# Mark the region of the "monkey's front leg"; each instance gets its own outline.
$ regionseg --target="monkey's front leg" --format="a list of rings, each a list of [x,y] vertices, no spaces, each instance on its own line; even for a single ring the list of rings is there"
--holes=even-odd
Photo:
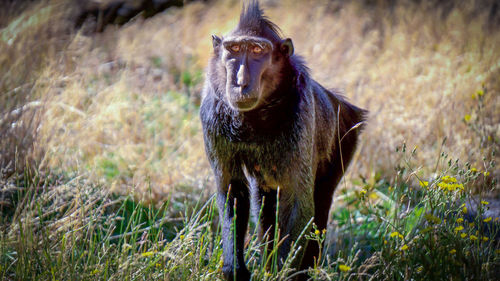
[[[299,241],[298,239],[303,230],[306,235],[309,229],[304,230],[312,217],[313,219],[314,213],[313,188],[307,184],[299,185],[291,185],[280,190],[279,199],[279,216],[280,238],[287,237],[280,248],[279,253],[280,263],[284,262],[288,256],[293,242],[295,245],[295,251],[300,247],[301,249],[295,259],[292,263],[292,267],[298,270],[300,266],[303,254],[307,245],[307,240],[303,235]],[[297,183],[301,183],[301,180],[294,182]]]
[[[217,202],[222,223],[223,253],[224,260],[223,271],[226,280],[234,280],[243,281],[250,280],[251,275],[246,267],[244,259],[244,241],[248,223],[250,204],[248,188],[244,182],[240,180],[231,180],[229,190],[220,186],[217,196]]]

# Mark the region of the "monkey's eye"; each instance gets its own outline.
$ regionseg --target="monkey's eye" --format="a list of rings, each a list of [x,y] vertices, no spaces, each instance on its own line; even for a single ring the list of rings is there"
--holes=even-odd
[[[263,49],[262,48],[258,46],[254,46],[252,49],[252,52],[256,54],[258,54],[262,53]]]
[[[240,50],[240,46],[238,45],[233,45],[230,47],[233,52],[239,52]]]

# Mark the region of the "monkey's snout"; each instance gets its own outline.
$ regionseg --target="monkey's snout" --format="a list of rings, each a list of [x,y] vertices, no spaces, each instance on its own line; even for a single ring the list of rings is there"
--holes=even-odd
[[[250,79],[248,71],[246,68],[246,66],[242,64],[239,68],[237,74],[237,85],[243,89],[247,87]]]
[[[256,103],[257,103],[257,99],[255,98],[248,98],[250,99],[246,99],[235,101],[235,105],[236,105],[238,109],[243,110],[247,110],[255,107]]]
[[[242,98],[250,98],[247,96],[251,96],[253,93],[252,89],[249,85],[246,85],[242,86],[238,86],[238,92]]]
[[[243,90],[243,89],[247,88],[249,83],[248,82],[246,79],[242,79],[238,78],[237,85],[239,87]]]

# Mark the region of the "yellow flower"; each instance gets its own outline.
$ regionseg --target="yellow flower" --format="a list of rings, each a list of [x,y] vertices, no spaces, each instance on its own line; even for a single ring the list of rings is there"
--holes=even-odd
[[[390,186],[388,188],[389,192],[390,192],[394,191],[394,187]]]
[[[490,239],[487,237],[483,236],[482,239],[485,243],[486,242]]]
[[[483,205],[487,205],[490,203],[487,201],[481,200],[481,204]]]
[[[315,235],[320,235],[320,231],[319,230],[315,230],[314,234],[315,232]]]
[[[326,229],[323,229],[322,232],[322,234],[325,234],[326,233]]]
[[[465,122],[469,122],[471,119],[471,115],[467,114],[464,116],[464,118]]]
[[[456,220],[457,223],[461,223],[465,220],[463,218],[459,218]]]
[[[458,232],[464,229],[464,227],[463,226],[459,226],[454,228],[454,232]]]
[[[419,181],[419,184],[420,186],[425,188],[428,187],[428,181]]]
[[[416,269],[417,273],[418,273],[422,272],[424,268],[423,266],[420,266]]]
[[[376,193],[372,192],[369,194],[370,199],[373,199],[374,200],[378,198],[379,197]]]
[[[384,240],[384,245],[388,244],[387,240],[384,239],[383,242]]]
[[[144,257],[149,257],[155,254],[153,253],[155,252],[149,251],[147,252],[141,253],[141,256]]]
[[[449,251],[450,254],[454,254],[457,252],[455,251],[457,250],[453,249]]]
[[[488,177],[490,174],[491,173],[486,171],[482,174],[486,177]]]
[[[449,183],[453,183],[457,182],[457,179],[454,177],[446,175],[447,176],[442,177],[442,182]]]
[[[396,236],[400,238],[401,239],[402,239],[405,237],[398,232],[396,230],[394,233],[393,231],[390,235],[391,239],[392,238]]]
[[[365,190],[361,190],[360,193],[362,196],[366,195],[367,191]]]
[[[473,99],[477,98],[476,97],[476,94],[472,94],[471,97]]]
[[[155,264],[156,268],[160,268],[162,266],[161,263],[157,263]]]
[[[467,236],[467,234],[465,233],[461,233],[460,237],[461,235],[461,238],[466,238]]]
[[[408,249],[409,247],[405,244],[399,249],[402,251],[404,251]]]
[[[483,96],[484,95],[484,91],[482,90],[478,90],[477,93],[478,96]]]
[[[340,266],[339,264],[339,269],[343,272],[347,272],[351,270],[351,267],[343,264],[341,264]]]
[[[483,220],[483,221],[487,223],[491,221],[492,219],[492,217],[489,217]]]
[[[184,235],[180,235],[180,239],[182,240],[186,237]]]
[[[473,168],[470,169],[470,171],[475,173],[479,171],[477,169],[473,167]]]
[[[436,185],[441,189],[444,190],[448,189],[449,184],[448,186],[448,184],[444,182],[441,182]]]
[[[474,241],[478,239],[478,237],[474,235],[470,235],[469,239],[470,238],[473,242]]]
[[[467,207],[465,206],[462,208],[462,211],[465,215],[467,212]]]

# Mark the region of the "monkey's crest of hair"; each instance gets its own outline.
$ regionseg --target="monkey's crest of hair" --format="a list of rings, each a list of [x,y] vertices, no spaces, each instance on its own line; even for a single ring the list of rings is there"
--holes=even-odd
[[[237,32],[232,35],[238,35],[239,33],[247,35],[266,37],[270,39],[275,43],[280,41],[282,32],[278,26],[269,20],[267,16],[265,16],[263,11],[260,7],[258,1],[252,0],[247,4],[243,6],[240,16],[240,19],[238,25],[235,30]]]

